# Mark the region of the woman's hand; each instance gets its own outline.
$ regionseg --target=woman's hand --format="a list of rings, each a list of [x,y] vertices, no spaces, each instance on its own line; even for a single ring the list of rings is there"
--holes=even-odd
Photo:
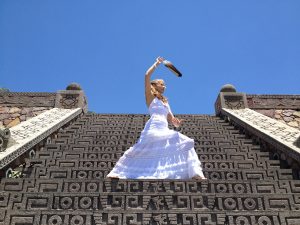
[[[156,60],[155,64],[158,65],[162,63],[165,59],[164,58],[159,56]]]
[[[172,120],[173,125],[176,127],[182,126],[181,125],[184,120],[182,118],[181,120],[175,117],[173,117]]]

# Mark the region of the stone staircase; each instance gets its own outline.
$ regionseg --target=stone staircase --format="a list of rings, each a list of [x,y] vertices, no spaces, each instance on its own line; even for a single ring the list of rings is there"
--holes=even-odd
[[[41,151],[37,152],[34,158],[27,161],[26,166],[23,171],[23,178],[2,179],[0,187],[0,225],[12,224],[17,225],[100,225],[104,224],[115,225],[174,224],[190,225],[194,224],[209,225],[255,225],[300,225],[300,182],[294,174],[291,169],[282,168],[280,160],[270,160],[268,152],[261,152],[259,145],[253,145],[251,141],[229,124],[217,117],[205,115],[178,115],[186,121],[179,131],[195,140],[195,149],[202,163],[203,171],[208,180],[204,181],[184,180],[121,180],[105,178],[123,152],[135,143],[149,116],[145,115],[131,115],[95,114],[87,113],[79,118],[71,125],[60,132],[56,138],[51,140]]]

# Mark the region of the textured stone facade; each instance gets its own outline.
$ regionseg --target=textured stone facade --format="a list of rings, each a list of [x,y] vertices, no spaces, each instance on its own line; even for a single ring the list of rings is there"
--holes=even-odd
[[[248,107],[254,110],[259,109],[287,109],[300,110],[300,95],[259,95],[247,94]]]
[[[203,171],[208,180],[197,181],[189,179],[185,180],[108,179],[106,176],[124,152],[136,142],[145,123],[149,117],[145,115],[131,115],[91,114],[87,113],[83,115],[70,125],[60,130],[58,134],[47,142],[27,163],[22,178],[8,179],[2,179],[0,186],[0,208],[3,212],[0,218],[0,225],[13,224],[35,224],[52,225],[56,224],[81,225],[193,225],[199,224],[204,225],[300,225],[300,204],[299,200],[300,186],[300,181],[293,178],[292,170],[281,168],[279,160],[273,160],[269,158],[269,153],[260,151],[260,147],[225,121],[215,116],[199,115],[179,115],[180,119],[185,119],[184,125],[178,129],[184,134],[195,140],[195,149],[202,163]]]
[[[32,92],[33,93],[21,92],[0,92],[0,127],[10,128],[20,123],[38,115],[54,107],[55,105],[56,93]]]
[[[254,110],[262,114],[277,120],[292,127],[296,128],[300,130],[300,111],[292,110],[289,109],[285,110],[277,109],[263,110],[257,109],[259,110]]]
[[[87,99],[79,84],[73,83],[66,88],[68,90],[62,90],[55,93],[35,92],[30,93],[24,92],[0,92],[0,128],[10,128],[20,123],[38,115],[44,112],[53,108],[63,108],[67,109],[82,108],[86,112],[88,111],[87,104]]]
[[[275,119],[292,127],[300,129],[300,95],[247,95],[247,100],[249,108],[269,117]]]
[[[38,115],[52,108],[53,107],[20,107],[12,106],[14,107],[8,106],[0,106],[0,127],[3,127],[10,128],[20,123]]]

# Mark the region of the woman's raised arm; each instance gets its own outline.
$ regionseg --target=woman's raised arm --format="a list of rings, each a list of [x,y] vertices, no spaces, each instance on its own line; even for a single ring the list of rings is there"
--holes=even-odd
[[[158,57],[156,60],[156,61],[147,71],[145,75],[145,91],[146,103],[148,108],[154,97],[151,93],[151,85],[150,80],[151,76],[155,69],[159,64],[161,64],[164,59],[162,57]]]

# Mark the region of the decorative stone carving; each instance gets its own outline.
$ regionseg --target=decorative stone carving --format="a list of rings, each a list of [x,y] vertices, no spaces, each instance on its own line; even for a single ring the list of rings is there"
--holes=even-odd
[[[84,112],[87,112],[88,111],[87,100],[85,95],[81,88],[78,84],[72,83],[67,88],[67,90],[62,90],[57,92],[56,96],[55,107],[58,108],[70,109],[77,108],[82,108]]]
[[[115,163],[130,146],[135,143],[145,123],[149,117],[144,115],[104,114],[92,114],[88,113],[82,115],[78,119],[48,138],[47,145],[37,151],[30,151],[34,157],[28,160],[23,173],[23,178],[7,179],[3,178],[0,184],[0,225],[13,224],[46,224],[93,225],[113,224],[118,225],[172,225],[203,224],[216,225],[251,224],[289,225],[300,224],[300,180],[293,179],[292,169],[283,169],[282,161],[269,159],[269,153],[261,151],[261,147],[252,143],[251,139],[220,118],[206,115],[177,115],[181,118],[187,119],[179,131],[195,140],[195,149],[202,163],[204,175],[209,179],[200,181],[191,179],[182,180],[174,179],[110,179],[105,177]]]
[[[235,109],[243,109],[248,107],[246,96],[246,94],[244,93],[237,93],[235,88],[233,85],[227,84],[222,87],[215,103],[215,111],[216,115],[220,115],[221,114],[221,110],[222,108]]]
[[[29,150],[34,146],[49,136],[55,131],[74,118],[79,115],[83,111],[80,109],[62,109],[54,108],[39,115],[18,125],[11,128],[10,130],[11,134],[11,138],[17,142],[17,143],[8,148],[4,151],[0,153],[0,169],[7,165],[25,152]]]

